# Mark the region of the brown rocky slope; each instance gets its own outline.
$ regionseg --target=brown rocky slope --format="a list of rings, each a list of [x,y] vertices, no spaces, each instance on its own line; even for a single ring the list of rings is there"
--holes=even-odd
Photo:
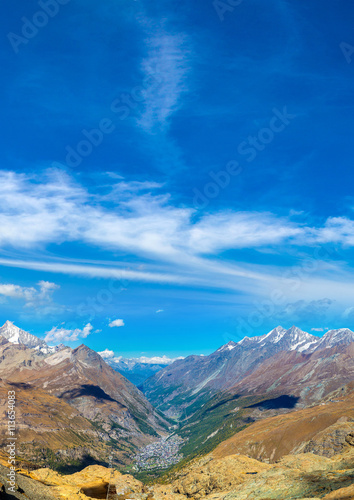
[[[265,418],[268,412],[264,411],[263,419],[257,421],[217,446],[213,453],[215,457],[220,458],[237,453],[242,453],[259,460],[273,462],[288,454],[294,454],[304,452],[313,452],[319,455],[330,457],[343,451],[347,445],[345,438],[350,432],[354,432],[354,383],[351,383],[328,396],[320,405],[276,416]]]
[[[17,476],[17,483],[25,496],[20,496],[20,490],[15,498],[69,500],[86,500],[94,498],[105,498],[109,482],[112,486],[111,491],[116,493],[121,500],[131,498],[138,500],[156,499],[175,500],[198,499],[215,500],[293,500],[297,499],[352,500],[354,493],[354,447],[347,443],[347,447],[342,453],[331,458],[320,457],[310,453],[284,456],[280,461],[274,464],[266,464],[242,455],[233,455],[224,458],[216,459],[209,455],[192,463],[167,484],[147,486],[128,475],[123,475],[116,471],[112,477],[108,468],[97,466],[91,466],[73,475],[63,476],[48,469],[42,469],[32,472],[29,477],[22,476],[20,470]],[[0,467],[0,480],[6,482],[5,467]]]
[[[97,353],[83,345],[73,350],[68,348],[48,356],[20,344],[13,344],[0,337],[0,376],[2,380],[1,395],[2,412],[5,418],[8,384],[16,393],[16,405],[19,442],[18,450],[23,458],[33,459],[47,453],[47,461],[53,453],[65,461],[79,460],[88,454],[97,459],[106,461],[108,447],[114,450],[114,456],[117,461],[130,462],[129,457],[134,449],[155,440],[160,435],[165,435],[168,424],[154,409],[141,392],[121,375],[108,366]],[[0,439],[6,439],[6,424],[0,425]]]
[[[300,398],[296,407],[303,407],[320,401],[330,393],[354,380],[354,343],[337,345],[331,348],[326,348],[310,353],[293,352],[283,351],[276,354],[264,361],[253,371],[247,374],[243,379],[227,391],[231,394],[237,394],[248,395],[274,393],[292,395]]]

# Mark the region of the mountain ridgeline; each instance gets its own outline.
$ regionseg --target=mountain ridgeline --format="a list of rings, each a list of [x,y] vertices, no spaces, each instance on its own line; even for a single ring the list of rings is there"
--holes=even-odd
[[[72,349],[63,345],[49,346],[42,340],[18,328],[9,321],[0,330],[0,392],[4,412],[7,391],[15,388],[18,395],[17,421],[21,431],[18,449],[21,457],[33,461],[49,463],[54,467],[107,462],[107,458],[112,452],[116,463],[129,464],[136,450],[173,433],[183,438],[182,465],[195,456],[214,450],[233,450],[239,445],[245,450],[250,439],[246,429],[269,417],[279,417],[289,414],[289,421],[281,420],[279,424],[299,438],[292,441],[293,449],[323,450],[328,448],[328,439],[335,443],[334,448],[342,449],[337,437],[345,434],[350,426],[347,422],[354,418],[352,403],[354,395],[354,333],[347,329],[330,330],[320,338],[294,327],[287,329],[278,327],[264,335],[227,343],[208,356],[190,356],[163,367],[157,364],[148,368],[154,375],[146,380],[147,368],[131,360],[119,359],[110,366],[99,354],[84,345]],[[259,436],[248,454],[258,459],[271,460],[289,450],[288,443],[275,445],[276,440],[270,426],[265,426],[263,441]],[[120,371],[144,382],[138,388],[122,375]],[[335,425],[334,438],[322,437],[327,428]],[[6,443],[6,428],[0,434],[2,444]],[[343,423],[337,423],[341,411],[347,420]],[[314,424],[305,426],[306,414]],[[297,431],[300,425],[304,432]],[[296,414],[304,417],[291,417]]]
[[[53,460],[55,464],[78,462],[85,460],[89,462],[108,462],[108,456],[112,452],[117,463],[129,463],[131,454],[138,448],[166,435],[170,424],[160,413],[156,411],[146,398],[134,385],[113,369],[94,351],[84,345],[72,349],[68,347],[50,348],[39,339],[21,330],[8,321],[1,329],[0,344],[0,386],[2,411],[6,411],[6,390],[15,390],[17,395],[16,420],[20,430],[18,444],[20,456],[37,462]],[[6,444],[6,429],[3,425],[0,430],[0,442]]]
[[[141,388],[152,404],[169,416],[177,418],[192,414],[196,411],[215,394],[229,390],[248,376],[269,359],[282,352],[299,353],[305,357],[325,349],[329,349],[340,345],[344,346],[354,342],[354,333],[347,329],[332,330],[327,332],[322,338],[307,333],[294,326],[287,330],[279,326],[267,334],[250,338],[246,337],[239,342],[231,341],[208,356],[199,356],[193,355],[181,360],[176,361],[144,382]]]
[[[332,398],[344,397],[353,390],[350,385],[354,380],[354,333],[347,329],[330,330],[321,338],[307,333],[295,327],[288,329],[277,327],[267,334],[251,338],[246,337],[239,342],[230,342],[208,356],[191,356],[175,362],[144,382],[142,390],[154,406],[179,422],[179,434],[186,442],[181,452],[188,457],[209,452],[225,440],[238,433],[257,420],[327,403]]]
[[[143,362],[138,359],[134,359],[122,358],[117,360],[115,359],[106,359],[105,361],[115,370],[120,373],[131,382],[135,385],[138,386],[142,385],[146,380],[168,365],[167,363],[150,363]]]
[[[19,328],[9,321],[6,321],[4,325],[0,329],[0,336],[3,337],[12,343],[25,345],[30,348],[33,348],[45,353],[54,352],[61,349],[64,346],[60,345],[55,347],[49,347],[44,340],[41,339]]]

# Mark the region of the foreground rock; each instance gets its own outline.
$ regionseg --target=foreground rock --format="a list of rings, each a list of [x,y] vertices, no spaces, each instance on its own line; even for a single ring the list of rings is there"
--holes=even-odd
[[[265,464],[241,455],[235,455],[219,459],[214,459],[210,456],[197,461],[181,474],[180,478],[173,482],[173,491],[189,498],[200,499],[206,498],[216,500],[222,499],[229,500],[274,500],[316,498],[340,499],[341,498],[352,499],[354,496],[348,496],[354,481],[354,450],[348,447],[346,453],[330,458],[317,456],[312,453],[286,456],[276,464]]]
[[[173,491],[189,497],[202,498],[213,492],[226,492],[243,484],[251,479],[258,473],[268,470],[270,466],[245,456],[237,455],[215,460],[211,455],[198,461],[182,473],[179,479],[173,483]]]
[[[234,455],[222,458],[214,458],[212,454],[196,460],[180,472],[166,484],[145,485],[130,475],[124,475],[115,470],[111,476],[111,470],[104,467],[95,465],[87,467],[80,472],[70,475],[62,475],[49,469],[41,469],[28,473],[26,478],[24,472],[17,474],[18,490],[14,498],[36,500],[86,500],[94,498],[105,498],[108,484],[112,484],[111,492],[115,492],[120,499],[151,500],[266,500],[302,499],[349,500],[354,499],[354,448],[349,442],[353,436],[349,435],[345,452],[329,458],[309,453],[285,456],[277,463],[267,464],[243,455]],[[6,484],[6,467],[1,467],[0,481]]]
[[[143,493],[143,484],[130,475],[123,475],[116,470],[111,477],[111,470],[102,466],[92,465],[75,474],[64,476],[56,472],[49,469],[41,469],[34,471],[30,474],[33,479],[44,482],[46,484],[52,486],[53,495],[55,493],[59,499],[85,499],[90,498],[91,494],[95,499],[100,494],[106,493],[108,484],[114,486],[117,494],[127,496],[137,493]]]

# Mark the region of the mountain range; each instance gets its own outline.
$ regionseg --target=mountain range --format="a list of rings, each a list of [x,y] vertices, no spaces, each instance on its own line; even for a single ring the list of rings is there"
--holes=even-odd
[[[138,358],[125,358],[121,357],[119,358],[106,358],[105,360],[112,368],[120,373],[136,386],[140,386],[149,378],[162,369],[166,367],[172,363],[167,362],[162,359],[158,362],[145,362]],[[164,358],[168,359],[167,357]]]
[[[137,386],[141,385],[144,381],[159,371],[173,362],[173,361],[166,356],[147,359],[143,357],[139,358],[134,358],[114,357],[112,351],[108,351],[109,355],[107,355],[107,351],[103,351],[99,353],[104,360],[115,370],[120,373],[132,383]],[[66,348],[62,343],[56,346],[50,346],[43,340],[19,328],[10,321],[6,321],[4,325],[0,328],[0,335],[12,343],[25,345],[38,351],[44,354],[51,354]]]
[[[4,396],[1,400],[1,410],[6,411],[6,390],[15,390],[17,395],[16,418],[17,425],[20,430],[18,444],[22,457],[32,460],[48,460],[54,454],[56,462],[84,459],[89,456],[95,461],[106,461],[109,454],[114,451],[115,460],[122,463],[127,463],[135,449],[166,435],[170,423],[156,411],[145,397],[134,385],[113,369],[94,351],[83,344],[75,349],[62,346],[50,353],[40,340],[7,322],[1,330],[6,336],[0,336],[0,391]],[[7,438],[7,428],[3,425],[0,429],[0,440],[4,446]]]
[[[143,383],[143,390],[151,402],[163,412],[179,421],[178,434],[186,441],[181,453],[190,457],[209,452],[222,442],[234,436],[254,422],[289,413],[295,414],[303,409],[315,407],[314,414],[318,413],[322,405],[345,398],[353,389],[350,384],[354,382],[354,333],[347,329],[330,330],[321,339],[295,327],[286,330],[278,326],[266,335],[244,339],[239,342],[230,342],[208,356],[192,356],[174,363]],[[336,422],[331,408],[332,417],[322,418],[318,429],[324,431],[329,422]],[[350,411],[354,422],[354,408]]]
[[[167,364],[117,358],[104,359],[101,355],[83,345],[74,349],[64,346],[49,346],[42,340],[24,331],[7,321],[0,331],[0,383],[1,405],[5,404],[6,391],[14,389],[19,393],[17,421],[21,429],[20,455],[29,460],[52,460],[56,463],[79,463],[105,462],[112,451],[117,462],[128,464],[136,449],[175,432],[185,441],[181,450],[186,460],[212,450],[234,450],[237,442],[246,451],[249,433],[242,442],[243,433],[258,422],[288,414],[324,414],[306,434],[296,433],[304,437],[294,443],[294,448],[310,446],[305,437],[324,432],[328,426],[337,424],[339,407],[321,410],[322,405],[330,405],[332,401],[341,401],[346,418],[351,418],[354,374],[354,333],[347,329],[331,330],[321,337],[314,336],[294,326],[289,329],[278,327],[263,335],[227,343],[208,356],[190,356]],[[260,459],[281,456],[281,448],[273,451],[274,434],[260,426],[265,437],[256,439],[265,446],[254,445],[254,450],[269,450],[268,454],[248,454]],[[139,382],[141,391],[122,374],[127,372]],[[290,417],[289,428],[304,425],[295,423],[305,419]],[[1,429],[0,442],[5,443],[7,429]],[[153,375],[146,380],[147,373],[145,364]],[[348,428],[344,425],[341,431],[344,435]],[[310,449],[318,450],[317,444]]]
[[[354,333],[348,329],[330,330],[321,338],[305,332],[294,326],[287,330],[278,326],[265,335],[245,338],[238,342],[231,341],[208,356],[199,356],[193,355],[175,362],[144,382],[141,388],[153,405],[171,417],[178,418],[192,414],[214,395],[231,389],[252,373],[259,367],[281,352],[293,353],[293,359],[297,361],[296,356],[308,356],[317,352],[330,349],[336,346],[346,346],[354,341]]]

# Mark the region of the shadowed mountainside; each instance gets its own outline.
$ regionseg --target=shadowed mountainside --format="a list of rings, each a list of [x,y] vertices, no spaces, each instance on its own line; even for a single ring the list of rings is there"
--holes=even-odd
[[[18,406],[18,420],[21,431],[21,449],[24,455],[31,459],[31,448],[41,447],[56,450],[63,460],[70,455],[75,458],[82,453],[86,454],[94,440],[117,451],[117,460],[129,462],[129,456],[135,448],[149,443],[161,435],[165,435],[169,423],[157,413],[141,392],[121,375],[108,366],[96,352],[83,345],[73,350],[66,348],[49,356],[20,344],[13,344],[0,338],[0,376],[4,383],[17,384]],[[65,414],[73,414],[81,416],[80,424],[89,437],[89,445],[86,440],[71,439],[63,439],[63,449],[54,444],[56,432],[62,427],[58,421]],[[38,400],[44,420],[48,419],[48,428],[40,426],[40,420],[32,415],[38,415],[38,411],[24,411],[30,394],[32,398],[32,407],[36,406],[34,401]],[[55,403],[58,411],[53,414],[51,405]],[[71,430],[71,420],[67,420],[67,427]],[[77,451],[68,452],[67,449],[77,447]],[[51,400],[51,404],[45,404],[46,398]],[[74,426],[72,432],[79,430]],[[33,418],[38,423],[34,426]],[[101,453],[101,460],[106,455]]]
[[[314,354],[314,359],[319,359],[326,352],[335,347],[344,347],[354,342],[354,333],[347,329],[333,330],[328,332],[321,338],[309,334],[293,326],[288,330],[278,326],[266,335],[250,338],[246,337],[238,343],[230,342],[208,356],[190,356],[182,360],[176,361],[147,380],[142,386],[142,390],[155,407],[161,410],[167,415],[179,418],[184,418],[198,411],[202,405],[221,392],[229,391],[239,383],[259,368],[272,366],[274,362],[274,356],[283,352],[289,352],[289,365]],[[350,382],[342,370],[343,383]],[[264,379],[264,387],[268,382],[268,375]],[[292,395],[284,390],[282,394]],[[269,389],[270,383],[264,390]]]

